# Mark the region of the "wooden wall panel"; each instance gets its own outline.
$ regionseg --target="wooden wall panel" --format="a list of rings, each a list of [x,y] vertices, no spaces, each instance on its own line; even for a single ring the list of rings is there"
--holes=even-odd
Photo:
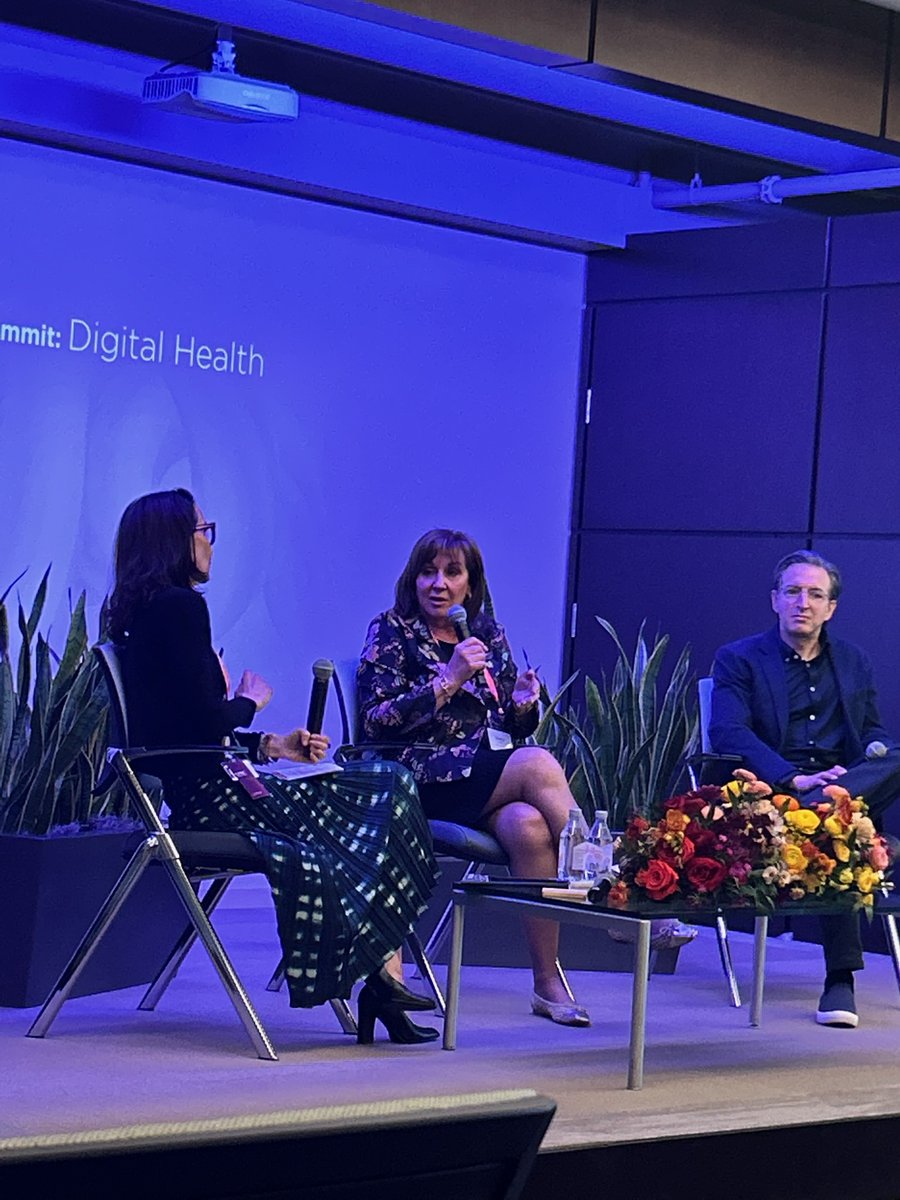
[[[378,6],[418,16],[486,34],[521,44],[533,46],[580,61],[588,61],[592,0],[378,0]]]
[[[882,99],[890,14],[884,9],[850,0],[783,0],[780,4],[744,0],[598,0],[594,58],[598,64],[718,96],[878,136],[880,128]]]

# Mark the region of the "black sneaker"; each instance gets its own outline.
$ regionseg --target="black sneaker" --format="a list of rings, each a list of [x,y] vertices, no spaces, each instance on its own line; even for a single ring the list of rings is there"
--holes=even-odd
[[[859,1019],[856,1008],[853,984],[842,982],[832,984],[824,990],[820,998],[816,1015],[817,1024],[851,1028],[857,1027]]]

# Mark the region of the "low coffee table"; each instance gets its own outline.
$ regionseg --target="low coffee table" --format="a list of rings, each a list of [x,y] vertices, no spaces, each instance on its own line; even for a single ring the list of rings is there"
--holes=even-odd
[[[447,1000],[443,1044],[445,1050],[456,1050],[461,967],[466,911],[505,907],[530,915],[572,924],[590,925],[599,930],[622,929],[629,925],[635,933],[627,1088],[634,1090],[643,1087],[646,1012],[651,946],[651,922],[655,918],[672,916],[687,920],[698,915],[696,907],[668,905],[663,909],[649,900],[621,911],[592,904],[542,898],[542,882],[497,880],[461,880],[452,888],[453,918],[447,981]],[[768,917],[758,914],[755,919],[752,998],[750,1009],[750,1026],[760,1025],[763,998]],[[779,915],[826,915],[847,909],[799,903],[779,907]],[[900,948],[894,923],[890,920],[886,925],[895,971],[900,987]],[[876,908],[877,915],[892,915],[900,911],[900,896],[878,897]]]

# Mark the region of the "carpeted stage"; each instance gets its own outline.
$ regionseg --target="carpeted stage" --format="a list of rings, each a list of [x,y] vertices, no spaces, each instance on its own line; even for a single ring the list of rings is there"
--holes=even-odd
[[[0,1010],[0,1139],[162,1122],[263,1115],[314,1107],[528,1088],[553,1098],[558,1106],[524,1196],[534,1200],[571,1188],[591,1197],[613,1188],[628,1200],[721,1197],[898,1200],[900,1189],[900,1000],[889,958],[871,955],[858,987],[860,1027],[855,1030],[819,1028],[811,1018],[821,979],[820,950],[807,944],[770,941],[763,1027],[749,1029],[747,1010],[728,1005],[711,930],[682,952],[675,975],[653,977],[650,992],[644,1089],[625,1090],[631,976],[580,972],[572,980],[595,1020],[590,1030],[566,1029],[530,1016],[528,973],[507,968],[464,969],[458,1051],[390,1045],[386,1040],[361,1048],[340,1032],[331,1010],[291,1011],[284,997],[263,990],[277,955],[271,910],[258,887],[234,888],[216,922],[281,1056],[278,1063],[258,1061],[208,961],[195,949],[156,1014],[136,1012],[138,989],[69,1001],[45,1041],[24,1038],[35,1010]],[[739,979],[749,994],[751,938],[737,934],[733,946]],[[285,1180],[284,1196],[304,1194],[295,1181]]]

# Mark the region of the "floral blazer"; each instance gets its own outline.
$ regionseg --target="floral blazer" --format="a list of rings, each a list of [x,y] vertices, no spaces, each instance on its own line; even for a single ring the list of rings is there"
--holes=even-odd
[[[535,730],[539,716],[537,703],[521,709],[512,703],[512,693],[518,674],[503,627],[481,613],[472,622],[472,633],[488,646],[488,665],[499,695],[496,699],[486,685],[470,680],[438,709],[432,683],[442,664],[437,644],[421,617],[403,618],[393,609],[379,615],[370,624],[358,671],[358,700],[364,731],[368,740],[410,742],[396,757],[412,771],[418,782],[450,782],[468,775],[487,726],[507,731],[513,739],[523,739]]]

